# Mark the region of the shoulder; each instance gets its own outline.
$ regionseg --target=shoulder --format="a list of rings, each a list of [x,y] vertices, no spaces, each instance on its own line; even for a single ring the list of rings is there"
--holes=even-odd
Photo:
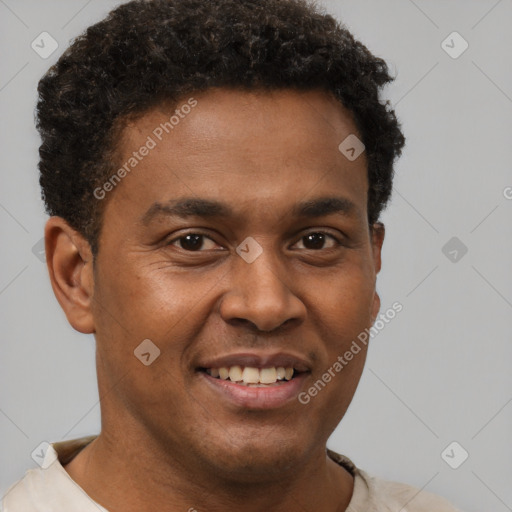
[[[371,475],[360,469],[347,457],[328,449],[327,453],[329,457],[352,474],[354,478],[354,487],[352,497],[346,512],[437,512],[462,512],[445,499],[441,497],[410,485],[386,480]]]
[[[431,512],[434,510],[437,512],[462,512],[444,498],[413,486],[406,484],[387,480],[372,476],[362,470],[357,469],[356,474],[364,484],[367,489],[369,499],[381,512],[388,511],[402,510],[400,512]]]
[[[68,461],[81,449],[94,438],[88,437],[49,445],[40,468],[28,470],[23,478],[10,487],[5,494],[0,505],[0,510],[5,512],[66,512],[78,510],[82,512],[108,512],[102,507],[93,501],[70,477],[62,465]]]
[[[27,471],[24,477],[9,487],[4,496],[1,503],[0,510],[3,512],[15,512],[19,511],[30,512],[37,512],[39,509],[33,498],[35,497],[33,491],[41,486],[43,474],[41,469],[32,469]]]

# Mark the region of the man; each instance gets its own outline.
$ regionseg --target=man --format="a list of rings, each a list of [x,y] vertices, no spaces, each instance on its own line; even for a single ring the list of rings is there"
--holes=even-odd
[[[5,495],[4,512],[135,511],[341,511],[455,511],[446,500],[408,486],[371,477],[345,457],[326,450],[326,442],[350,404],[363,369],[368,344],[353,345],[373,325],[381,305],[375,287],[385,230],[378,218],[391,193],[394,161],[405,142],[394,114],[379,98],[380,87],[391,81],[385,62],[373,56],[331,17],[300,0],[156,0],[125,3],[77,39],[39,83],[38,128],[41,134],[40,182],[50,218],[45,231],[47,262],[53,290],[71,325],[82,333],[95,333],[102,425],[99,436],[57,443],[49,448],[42,469],[32,470]],[[339,360],[350,349],[354,357]]]

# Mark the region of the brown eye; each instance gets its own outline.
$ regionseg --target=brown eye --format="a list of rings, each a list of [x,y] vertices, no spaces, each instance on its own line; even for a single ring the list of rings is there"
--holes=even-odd
[[[170,242],[170,245],[177,245],[182,249],[188,251],[199,251],[204,248],[209,249],[213,249],[217,245],[214,241],[202,234],[196,233],[191,233],[179,237],[174,240]]]
[[[305,249],[314,250],[318,250],[331,248],[335,247],[340,244],[333,236],[326,233],[320,232],[312,232],[302,237],[301,240],[303,244]],[[325,244],[330,240],[331,240],[331,245],[325,248]]]

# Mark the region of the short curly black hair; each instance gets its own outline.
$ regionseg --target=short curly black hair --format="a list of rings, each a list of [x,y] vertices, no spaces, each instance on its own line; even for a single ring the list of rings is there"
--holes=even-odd
[[[39,151],[40,183],[47,213],[62,217],[89,241],[93,254],[97,253],[104,201],[98,201],[92,192],[112,175],[116,160],[115,151],[124,120],[138,116],[161,104],[175,104],[186,95],[216,87],[243,89],[289,89],[306,90],[321,89],[333,94],[352,113],[366,150],[368,166],[368,222],[373,226],[391,196],[394,160],[401,154],[404,138],[393,110],[379,96],[381,88],[392,80],[385,61],[374,56],[338,22],[316,5],[304,0],[136,0],[118,6],[102,21],[90,27],[76,39],[40,81],[38,86],[37,125],[42,141]]]

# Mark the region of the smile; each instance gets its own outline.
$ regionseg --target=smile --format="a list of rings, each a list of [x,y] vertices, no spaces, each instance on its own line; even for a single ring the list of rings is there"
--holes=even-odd
[[[277,367],[258,368],[249,366],[243,367],[239,365],[234,365],[230,367],[210,368],[205,370],[210,376],[217,379],[226,380],[237,383],[241,385],[253,387],[265,387],[275,385],[280,385],[287,381],[290,381],[293,377],[295,372],[293,367],[285,367],[281,366]]]
[[[214,359],[200,361],[196,368],[196,373],[210,391],[212,400],[219,400],[229,406],[239,409],[265,410],[281,408],[297,402],[296,397],[304,387],[306,379],[311,375],[312,366],[308,359],[299,354],[285,353],[244,352],[228,354]]]

